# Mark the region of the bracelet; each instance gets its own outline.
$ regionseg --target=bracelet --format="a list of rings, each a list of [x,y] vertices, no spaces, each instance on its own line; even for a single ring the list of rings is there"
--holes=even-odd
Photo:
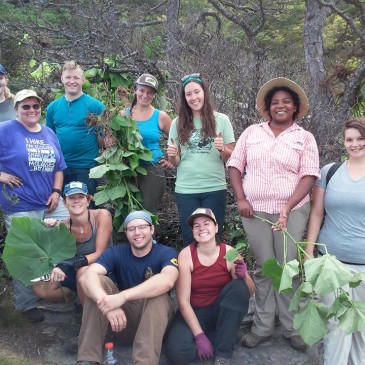
[[[55,192],[59,194],[60,195],[62,195],[62,191],[61,190],[56,188],[52,188],[52,193],[56,193]]]

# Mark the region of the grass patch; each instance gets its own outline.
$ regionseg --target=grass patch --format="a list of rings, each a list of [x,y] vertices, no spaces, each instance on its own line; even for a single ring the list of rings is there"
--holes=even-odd
[[[33,359],[27,359],[22,356],[19,355],[10,351],[2,349],[0,349],[0,364],[3,365],[46,365],[46,363],[38,361],[39,360]]]

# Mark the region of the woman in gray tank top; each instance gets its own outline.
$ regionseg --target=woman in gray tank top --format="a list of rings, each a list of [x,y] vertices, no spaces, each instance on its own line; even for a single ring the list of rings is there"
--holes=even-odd
[[[53,226],[61,224],[65,224],[76,239],[76,255],[72,258],[63,261],[56,265],[50,274],[34,280],[40,280],[34,285],[33,289],[38,297],[52,300],[61,301],[77,292],[82,304],[84,299],[84,294],[78,289],[77,284],[78,279],[90,264],[94,262],[109,246],[111,242],[112,228],[112,220],[110,212],[105,209],[91,210],[87,209],[92,198],[88,193],[86,184],[81,182],[71,182],[65,185],[64,192],[64,203],[71,216],[62,222],[52,219],[45,219],[44,223],[49,226]]]

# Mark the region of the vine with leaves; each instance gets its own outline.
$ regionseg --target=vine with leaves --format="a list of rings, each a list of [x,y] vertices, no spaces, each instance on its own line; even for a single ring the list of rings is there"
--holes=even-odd
[[[284,252],[287,252],[288,238],[296,245],[298,253],[298,259],[287,262],[286,256],[282,265],[274,258],[265,261],[262,268],[263,274],[272,278],[273,288],[280,293],[293,294],[289,310],[296,312],[294,319],[294,327],[300,334],[305,342],[311,346],[321,340],[329,331],[328,320],[336,320],[347,335],[357,331],[365,332],[365,303],[361,301],[351,300],[348,294],[342,287],[348,285],[353,288],[358,286],[361,282],[365,282],[365,272],[352,272],[334,256],[329,254],[325,244],[313,243],[324,247],[326,254],[317,258],[310,258],[304,250],[305,242],[296,242],[286,229],[281,229],[284,236]],[[319,301],[317,298],[331,293],[335,293],[335,299],[332,305],[328,307]],[[226,254],[226,259],[233,262],[241,248],[237,247]],[[293,292],[293,278],[299,274],[302,284]],[[274,226],[276,224],[256,215],[255,218]]]

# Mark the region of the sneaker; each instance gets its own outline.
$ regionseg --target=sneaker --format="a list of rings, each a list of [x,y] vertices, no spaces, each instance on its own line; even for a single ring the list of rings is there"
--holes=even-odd
[[[228,358],[218,357],[215,360],[214,365],[231,365],[231,359]]]
[[[308,346],[304,341],[300,335],[295,335],[287,339],[290,341],[292,347],[299,350],[305,350],[309,347]]]
[[[267,340],[271,337],[269,336],[260,336],[255,334],[251,332],[248,332],[241,337],[241,344],[246,347],[252,348],[257,346],[258,344]]]
[[[45,319],[44,315],[40,309],[36,307],[35,307],[21,313],[23,314],[23,315],[28,321],[33,322],[40,322],[44,320]]]

